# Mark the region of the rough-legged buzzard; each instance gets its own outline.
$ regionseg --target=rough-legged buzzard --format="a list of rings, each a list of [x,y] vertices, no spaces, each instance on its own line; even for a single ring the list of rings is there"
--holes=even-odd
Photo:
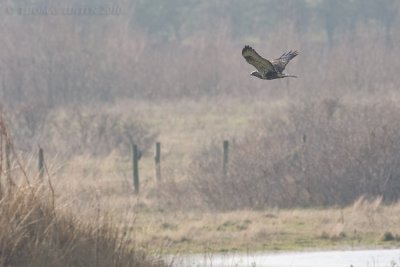
[[[269,80],[288,77],[296,77],[298,76],[289,75],[282,72],[291,59],[298,55],[298,51],[290,51],[284,54],[277,59],[270,61],[260,56],[254,49],[247,45],[242,49],[242,54],[248,63],[254,66],[258,70],[252,72],[251,75],[263,79]]]

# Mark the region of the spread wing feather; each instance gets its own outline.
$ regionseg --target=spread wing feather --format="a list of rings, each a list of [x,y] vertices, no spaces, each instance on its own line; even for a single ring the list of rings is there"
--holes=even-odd
[[[275,68],[277,72],[282,73],[286,66],[289,62],[292,59],[296,56],[298,55],[298,51],[294,51],[290,50],[290,51],[285,53],[280,57],[277,59],[272,60],[272,62],[271,62]]]
[[[264,58],[259,55],[254,49],[247,45],[243,48],[242,53],[243,57],[245,58],[248,63],[252,65],[261,73],[276,72],[274,65],[271,62]]]

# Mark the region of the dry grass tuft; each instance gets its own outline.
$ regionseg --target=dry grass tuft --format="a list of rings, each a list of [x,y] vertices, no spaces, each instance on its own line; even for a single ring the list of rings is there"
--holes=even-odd
[[[158,266],[142,252],[136,250],[133,241],[116,228],[107,217],[99,217],[96,221],[84,222],[74,216],[66,214],[53,208],[51,198],[44,188],[40,186],[35,187],[19,186],[13,189],[12,194],[5,194],[0,201],[0,257],[0,266],[7,266]]]
[[[28,178],[28,175],[17,159],[6,125],[0,115],[0,137],[1,143],[0,158],[0,178],[6,177],[8,179],[0,179],[0,239],[0,266],[127,266],[144,267],[165,266],[160,260],[156,262],[142,251],[137,249],[132,238],[122,231],[106,216],[101,215],[100,211],[90,220],[83,220],[67,211],[57,208],[55,204],[55,193],[49,178],[47,186],[43,181],[38,182]],[[13,164],[9,162],[11,158],[18,163]],[[5,147],[2,146],[5,139]]]

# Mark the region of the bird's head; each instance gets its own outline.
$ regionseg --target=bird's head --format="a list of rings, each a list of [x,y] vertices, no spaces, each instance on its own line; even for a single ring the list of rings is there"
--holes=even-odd
[[[262,79],[262,77],[260,73],[256,71],[253,71],[251,74],[251,75],[256,77]]]

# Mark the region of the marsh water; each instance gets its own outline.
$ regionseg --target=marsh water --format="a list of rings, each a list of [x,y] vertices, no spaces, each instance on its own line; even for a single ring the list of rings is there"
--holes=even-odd
[[[382,249],[378,250],[323,251],[311,252],[285,252],[273,253],[269,252],[263,253],[226,253],[222,254],[216,253],[210,253],[180,256],[174,257],[174,262],[173,266],[180,267],[332,267],[385,267],[400,266],[400,249]]]

